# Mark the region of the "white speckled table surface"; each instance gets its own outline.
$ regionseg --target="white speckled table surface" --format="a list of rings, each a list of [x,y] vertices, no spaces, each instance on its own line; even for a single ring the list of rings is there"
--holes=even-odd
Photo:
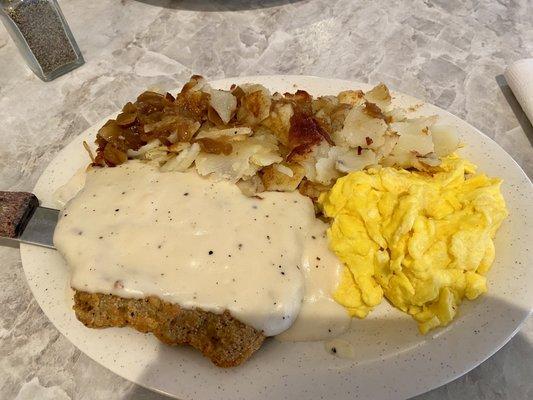
[[[533,131],[509,92],[501,75],[510,62],[533,55],[533,4],[530,0],[502,1],[418,0],[414,1],[276,0],[106,1],[61,0],[60,4],[86,60],[84,66],[50,83],[43,83],[27,69],[5,30],[0,29],[0,190],[31,190],[42,171],[60,149],[83,130],[120,107],[146,87],[176,88],[194,72],[211,79],[253,74],[304,74],[372,82],[384,81],[393,89],[419,97],[448,110],[469,122],[494,139],[519,163],[529,176],[533,176]],[[161,399],[165,398],[118,377],[84,355],[66,340],[46,318],[33,298],[24,278],[18,249],[0,248],[0,399]],[[473,371],[451,383],[420,396],[417,400],[533,399],[533,319],[529,318],[521,332],[496,354]]]

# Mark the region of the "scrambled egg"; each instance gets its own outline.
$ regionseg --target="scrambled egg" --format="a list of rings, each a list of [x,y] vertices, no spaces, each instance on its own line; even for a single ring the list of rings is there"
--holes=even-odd
[[[455,317],[458,306],[464,297],[472,300],[487,291],[486,276],[495,256],[493,237],[507,214],[506,206],[500,191],[500,180],[475,173],[476,166],[453,155],[445,158],[433,174],[410,171],[388,167],[355,172],[339,179],[330,191],[321,195],[319,201],[325,215],[333,219],[328,233],[330,246],[346,266],[342,279],[334,295],[335,300],[346,308],[352,316],[363,318],[386,297],[394,306],[411,315],[418,322],[420,332],[425,333],[434,328],[447,325]]]

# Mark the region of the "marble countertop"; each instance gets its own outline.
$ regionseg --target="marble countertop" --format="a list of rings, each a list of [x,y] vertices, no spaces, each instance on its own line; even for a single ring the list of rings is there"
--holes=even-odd
[[[523,118],[501,76],[506,66],[515,60],[533,55],[533,4],[528,0],[510,2],[482,0],[351,1],[347,0],[217,0],[163,1],[60,0],[60,4],[86,60],[84,66],[50,83],[43,83],[27,69],[4,28],[0,28],[0,190],[30,190],[45,167],[58,151],[75,136],[134,97],[141,89],[149,87],[175,89],[194,72],[211,79],[253,74],[304,74],[372,82],[384,81],[392,88],[427,100],[456,114],[493,138],[522,166],[529,176],[533,176],[533,134],[529,122]],[[69,343],[46,318],[33,298],[25,280],[18,250],[0,247],[0,399],[161,399],[165,398],[118,377],[87,357]],[[420,396],[416,400],[504,399],[516,400],[533,398],[533,318],[529,318],[521,332],[496,354],[477,368],[453,382]]]

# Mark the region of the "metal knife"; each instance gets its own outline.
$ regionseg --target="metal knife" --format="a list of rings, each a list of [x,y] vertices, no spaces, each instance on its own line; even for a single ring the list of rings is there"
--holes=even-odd
[[[34,194],[25,192],[10,192],[0,191],[0,245],[14,247],[18,247],[19,243],[24,243],[42,246],[48,248],[54,248],[53,241],[53,236],[59,215],[59,210],[39,206],[39,201]]]

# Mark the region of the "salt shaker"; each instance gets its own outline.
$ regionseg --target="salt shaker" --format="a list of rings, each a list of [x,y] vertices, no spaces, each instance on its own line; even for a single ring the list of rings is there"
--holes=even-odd
[[[82,65],[84,60],[82,55],[58,5],[56,0],[0,0],[0,16],[7,30],[14,41],[30,69],[43,81],[50,81]]]

